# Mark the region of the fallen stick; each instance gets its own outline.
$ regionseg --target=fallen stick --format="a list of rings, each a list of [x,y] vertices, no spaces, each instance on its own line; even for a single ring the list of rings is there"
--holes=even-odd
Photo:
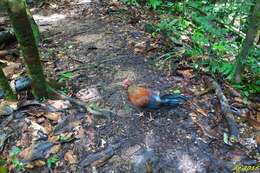
[[[95,167],[99,167],[103,166],[106,162],[107,161],[111,158],[122,145],[122,143],[118,143],[116,144],[108,146],[105,150],[104,150],[100,152],[92,154],[93,155],[88,155],[85,159],[80,162],[80,166],[82,170],[83,168],[91,165],[91,166]]]
[[[0,50],[0,58],[4,58],[5,56],[14,54],[18,54],[20,52],[16,49],[11,49],[9,50]]]
[[[239,136],[239,131],[236,124],[235,119],[232,113],[232,111],[227,99],[224,94],[220,86],[216,81],[211,78],[208,78],[208,80],[211,84],[213,89],[214,89],[217,96],[220,102],[221,106],[221,110],[227,123],[229,129],[230,137],[230,141],[233,143],[238,142]]]

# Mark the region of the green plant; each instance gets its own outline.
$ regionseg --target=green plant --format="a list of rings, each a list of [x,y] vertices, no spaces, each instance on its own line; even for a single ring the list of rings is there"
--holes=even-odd
[[[60,135],[58,139],[60,142],[68,142],[72,140],[73,140],[72,136],[68,135],[70,136],[62,135]]]
[[[0,173],[7,173],[8,171],[8,170],[6,166],[6,160],[5,160],[0,157]]]
[[[60,159],[58,155],[54,155],[50,157],[47,159],[47,165],[49,169],[50,167],[50,170],[53,166],[57,165],[56,164]]]
[[[122,0],[122,2],[129,5],[138,6],[139,5],[137,1],[138,0]]]
[[[244,96],[259,92],[259,86],[260,82],[259,78],[260,74],[259,62],[260,52],[259,48],[251,52],[245,63],[245,68],[242,81],[240,84],[233,84],[231,79],[234,74],[234,59],[237,55],[241,46],[243,40],[238,32],[239,31],[245,32],[247,27],[246,19],[250,12],[251,7],[254,0],[243,1],[242,3],[239,1],[228,1],[224,3],[221,0],[213,3],[210,1],[194,1],[190,0],[175,2],[156,0],[149,0],[145,1],[137,0],[135,2],[141,5],[149,6],[151,8],[160,16],[160,19],[149,25],[146,29],[153,37],[157,37],[160,34],[166,40],[172,41],[172,43],[182,43],[178,40],[184,36],[185,38],[189,37],[189,45],[186,45],[184,56],[191,58],[192,66],[196,69],[202,67],[207,71],[215,75],[221,75],[236,88],[240,90]],[[167,57],[165,56],[158,61],[164,61]]]
[[[23,171],[25,170],[24,165],[21,161],[17,159],[17,155],[22,151],[20,148],[15,146],[16,147],[12,147],[11,152],[10,150],[9,155],[11,158],[11,162],[14,166],[17,171]]]
[[[59,77],[58,82],[62,82],[67,79],[71,79],[73,77],[73,73],[71,72],[66,72],[62,73]]]
[[[162,0],[148,0],[148,4],[151,8],[152,7],[153,10],[157,10],[156,9],[163,4]]]

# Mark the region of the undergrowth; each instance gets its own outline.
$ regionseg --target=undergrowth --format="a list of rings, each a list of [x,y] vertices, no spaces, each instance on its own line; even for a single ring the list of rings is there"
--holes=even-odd
[[[121,0],[126,4],[134,6],[143,6],[148,10],[153,10],[155,14],[159,16],[159,20],[153,21],[148,21],[146,26],[149,26],[149,31],[153,37],[157,37],[159,35],[171,40],[172,44],[182,44],[185,48],[184,56],[192,59],[192,65],[195,69],[199,67],[215,75],[221,75],[231,84],[242,92],[243,96],[247,97],[251,94],[255,94],[260,92],[260,81],[259,77],[260,71],[259,65],[260,53],[259,47],[252,50],[247,58],[244,62],[246,68],[242,76],[242,83],[232,83],[234,74],[235,64],[235,59],[239,52],[243,40],[241,34],[246,32],[247,24],[247,17],[250,13],[250,8],[252,5],[252,0],[240,2],[236,1],[218,1],[214,3],[209,1],[194,1],[190,0],[170,2],[171,1],[153,0]],[[174,49],[164,53],[171,53],[171,51],[176,51]],[[174,60],[174,56],[170,57]]]

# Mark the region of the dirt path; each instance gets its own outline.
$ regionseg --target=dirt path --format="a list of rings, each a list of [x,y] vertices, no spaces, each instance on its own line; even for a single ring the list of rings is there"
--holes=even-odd
[[[76,70],[73,77],[69,82],[70,89],[75,93],[82,89],[94,87],[101,93],[102,99],[95,103],[100,107],[111,110],[117,114],[108,121],[103,119],[95,120],[88,118],[81,120],[83,131],[80,139],[62,146],[62,158],[67,151],[71,150],[77,158],[79,164],[70,164],[62,159],[54,171],[59,172],[112,172],[134,172],[141,173],[148,169],[150,161],[154,172],[175,173],[182,172],[186,173],[205,172],[230,172],[236,162],[247,158],[243,150],[234,149],[224,144],[222,138],[224,127],[223,121],[218,121],[220,116],[216,110],[216,97],[203,97],[197,98],[187,91],[190,81],[181,77],[166,75],[147,62],[145,57],[134,53],[130,43],[150,39],[144,32],[123,21],[118,13],[105,13],[110,10],[101,3],[94,2],[91,4],[69,4],[66,8],[60,7],[56,10],[50,10],[46,16],[54,15],[58,21],[47,21],[39,18],[38,22],[45,38],[42,48],[43,56],[47,62],[47,75],[51,78],[62,72],[88,65],[88,67],[81,70]],[[133,76],[138,83],[145,84],[162,92],[168,92],[173,88],[178,88],[184,93],[192,96],[196,103],[208,111],[208,116],[192,113],[195,108],[187,104],[170,112],[155,112],[155,121],[149,122],[149,116],[140,116],[140,112],[131,106],[127,101],[125,92],[119,84],[126,76]],[[82,168],[82,161],[87,158],[95,151],[102,151],[108,146],[121,142],[120,148],[115,152],[114,156],[106,161],[104,165],[95,164],[96,168],[89,166]],[[208,126],[209,133],[204,134],[200,121],[204,122],[203,126]],[[39,11],[37,15],[42,16],[47,11]],[[239,157],[238,161],[233,159],[234,153]]]

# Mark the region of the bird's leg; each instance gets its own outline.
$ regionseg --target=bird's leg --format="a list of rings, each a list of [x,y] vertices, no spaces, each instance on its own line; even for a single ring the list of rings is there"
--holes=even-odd
[[[149,117],[148,121],[150,122],[154,120],[154,118],[151,112],[149,112]]]
[[[139,117],[144,117],[144,112],[141,112],[137,114]]]

